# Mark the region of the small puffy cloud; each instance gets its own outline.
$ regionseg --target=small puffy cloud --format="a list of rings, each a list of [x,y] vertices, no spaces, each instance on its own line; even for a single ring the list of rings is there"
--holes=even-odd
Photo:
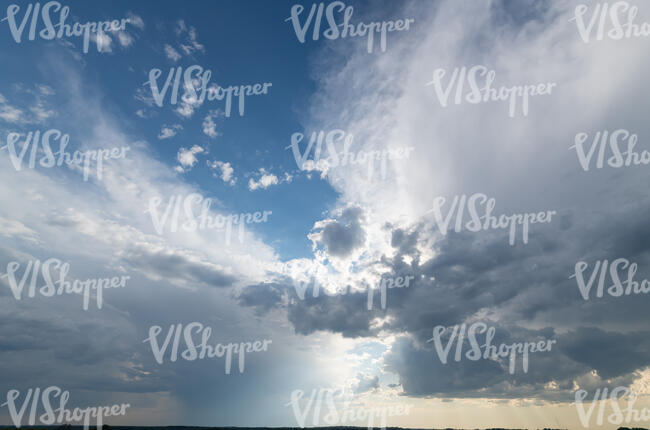
[[[104,53],[112,53],[112,38],[108,34],[104,33],[92,33],[91,36],[91,40],[95,42],[97,45],[99,52]]]
[[[30,107],[30,110],[33,114],[35,118],[35,122],[40,123],[56,115],[56,114],[53,110],[45,108],[43,102],[39,100],[36,105]]]
[[[130,13],[127,15],[128,23],[132,25],[141,30],[143,30],[145,26],[145,24],[143,20],[140,16]]]
[[[194,79],[190,82],[186,82],[184,85],[183,94],[181,97],[181,102],[179,106],[176,110],[178,114],[185,118],[190,118],[194,113],[195,109],[201,106],[202,102],[198,96],[200,87],[200,83],[198,79]]]
[[[15,123],[23,121],[23,111],[15,107],[10,105],[5,97],[0,93],[0,119],[10,123]]]
[[[179,43],[181,49],[186,55],[190,55],[197,51],[205,52],[204,46],[198,42],[196,29],[192,26],[186,26],[184,20],[178,20],[175,32],[182,39]]]
[[[148,86],[146,87],[143,86],[136,89],[134,96],[135,99],[145,104],[150,107],[153,107],[155,101],[152,95],[151,91]]]
[[[202,122],[203,133],[212,138],[215,138],[222,133],[217,132],[216,127],[217,125],[215,121],[221,114],[219,110],[211,110]]]
[[[37,86],[37,94],[30,90],[26,92],[33,94],[36,94],[36,103],[33,105],[25,108],[32,113],[26,115],[24,110],[10,104],[6,98],[0,93],[0,119],[10,123],[27,123],[40,124],[56,115],[56,112],[46,107],[41,95],[50,95],[55,93],[50,87],[44,86]]]
[[[181,57],[181,56],[176,49],[174,49],[171,45],[167,44],[165,44],[164,48],[166,56],[171,60],[175,62],[182,58]]]
[[[164,125],[163,126],[157,138],[161,140],[170,138],[176,135],[177,134],[177,130],[180,130],[184,128],[179,124],[175,124],[170,126]]]
[[[129,46],[134,42],[134,38],[131,35],[124,31],[121,31],[117,33],[118,42],[119,42],[121,47],[125,48]]]
[[[265,168],[260,168],[258,173],[262,176],[257,181],[250,177],[248,185],[249,190],[253,191],[259,188],[263,188],[265,189],[273,185],[278,185],[279,181],[276,175],[266,172]]]
[[[249,191],[253,191],[260,188],[265,189],[271,186],[279,184],[285,182],[292,182],[293,176],[285,172],[284,177],[280,179],[274,174],[267,172],[265,168],[260,168],[257,174],[259,177],[256,181],[254,178],[250,178],[248,184]]]
[[[23,115],[23,111],[7,104],[2,104],[0,107],[0,119],[10,123],[16,123],[21,121]]]
[[[39,124],[44,122],[50,118],[56,115],[55,111],[46,107],[45,96],[50,96],[55,94],[53,89],[45,85],[35,85],[36,90],[24,88],[21,84],[14,87],[21,92],[21,96],[24,100],[25,93],[35,97],[35,103],[31,106],[24,106],[20,108],[13,105],[0,93],[0,119],[10,123],[26,123]]]
[[[177,160],[181,164],[174,169],[181,173],[188,171],[195,165],[197,161],[196,154],[202,153],[206,150],[196,144],[189,149],[182,147],[179,150],[177,156]]]
[[[46,96],[50,96],[55,94],[55,91],[50,87],[46,85],[37,85],[37,88],[40,94]]]
[[[357,207],[349,207],[344,210],[338,220],[330,219],[317,222],[315,227],[318,231],[310,235],[310,239],[325,246],[329,255],[336,257],[345,257],[349,255],[356,249],[364,245],[366,238],[365,230],[362,224],[364,217],[362,209]]]
[[[208,167],[216,171],[213,175],[216,177],[218,177],[228,184],[233,185],[236,183],[236,178],[234,178],[234,169],[229,162],[213,161],[212,163],[208,162]]]

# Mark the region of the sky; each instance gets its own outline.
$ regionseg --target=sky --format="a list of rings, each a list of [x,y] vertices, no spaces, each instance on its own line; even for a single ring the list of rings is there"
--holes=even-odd
[[[103,419],[113,425],[259,426],[332,425],[324,418],[327,408],[389,411],[386,425],[419,428],[618,428],[612,421],[582,423],[576,392],[626,387],[639,395],[634,408],[650,410],[650,338],[647,293],[611,294],[617,260],[621,281],[635,262],[637,283],[650,278],[650,244],[648,164],[617,165],[616,142],[600,145],[594,136],[619,136],[621,152],[638,136],[634,152],[650,151],[650,88],[645,85],[650,66],[645,37],[597,37],[598,21],[589,34],[585,27],[605,3],[586,1],[587,13],[576,19],[580,1],[439,0],[332,2],[319,3],[251,0],[66,2],[68,25],[126,19],[124,28],[90,34],[86,53],[82,37],[40,38],[43,21],[24,18],[29,2],[6,3],[0,15],[0,45],[0,322],[0,404],[18,389],[20,405],[29,389],[55,386],[70,393],[69,408],[129,403],[126,414]],[[555,340],[549,351],[530,352],[526,371],[519,355],[512,373],[505,357],[473,360],[447,342],[454,326],[480,324],[494,328],[494,345]],[[179,358],[167,349],[159,361],[155,350],[172,337],[169,326],[210,327],[209,346],[269,340],[264,350],[233,355],[230,371],[224,357],[183,358],[187,334],[180,337]],[[510,239],[508,228],[474,229],[452,216],[451,206],[491,199],[495,214],[553,213],[524,232],[519,224]],[[546,84],[541,93],[511,100],[469,102],[463,89],[449,82],[469,75],[473,65],[493,72],[493,88]],[[52,259],[51,277],[83,281],[124,276],[124,286],[83,294],[27,295],[31,284],[46,285],[45,271],[30,278],[28,270]],[[109,159],[48,166],[46,144],[29,145],[38,130],[56,152],[67,134],[69,156],[129,147]],[[329,11],[342,32],[346,7],[350,23],[391,23],[385,39],[327,34]],[[636,5],[635,23],[650,22],[650,7],[642,2],[618,2],[610,16],[624,17]],[[206,215],[222,221],[222,227],[190,223],[207,200]],[[441,346],[451,345],[448,360],[441,360],[434,327],[446,327]],[[0,424],[13,424],[8,403],[0,406]],[[578,278],[595,282],[585,299]],[[27,280],[21,296],[12,281]],[[598,279],[604,279],[605,293],[597,297]],[[175,103],[172,92],[177,69],[179,78]],[[367,418],[346,423],[369,427]],[[244,98],[233,92],[249,84]],[[607,260],[610,270],[593,271]],[[12,153],[26,150],[22,163]],[[605,30],[615,24],[604,14]],[[589,267],[575,276],[580,261]],[[162,327],[154,343],[152,327]]]

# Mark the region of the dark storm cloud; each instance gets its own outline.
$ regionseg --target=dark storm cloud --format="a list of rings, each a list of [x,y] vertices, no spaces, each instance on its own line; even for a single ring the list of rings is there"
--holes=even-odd
[[[576,361],[596,370],[604,378],[614,378],[644,367],[650,364],[650,331],[623,333],[603,330],[595,327],[581,328],[564,336],[560,347],[567,356]]]
[[[377,262],[390,270],[385,276],[416,276],[410,288],[388,289],[387,310],[366,308],[367,293],[314,297],[307,291],[304,300],[298,300],[287,279],[283,284],[289,295],[288,317],[298,334],[309,334],[320,330],[339,333],[347,337],[374,336],[381,330],[394,334],[409,333],[409,337],[400,337],[384,357],[386,369],[399,375],[405,394],[417,396],[521,397],[534,396],[551,400],[569,400],[574,386],[573,381],[592,371],[614,383],[629,383],[634,380],[636,371],[650,365],[649,332],[641,330],[629,332],[623,327],[647,322],[647,296],[591,299],[586,302],[580,295],[575,280],[569,278],[577,261],[584,259],[592,263],[598,259],[634,256],[640,264],[649,260],[648,246],[645,240],[647,204],[639,203],[634,208],[618,211],[616,217],[621,223],[611,224],[609,215],[597,214],[582,218],[580,223],[571,222],[574,207],[559,212],[559,223],[532,232],[527,245],[510,246],[502,231],[448,233],[435,242],[435,257],[423,263],[417,245],[419,239],[438,233],[420,225],[409,230],[393,229],[390,242],[396,252],[393,257],[384,256]],[[428,339],[432,338],[432,328],[437,325],[450,326],[477,319],[476,315],[488,310],[498,333],[493,343],[529,342],[542,338],[557,340],[551,352],[530,354],[528,373],[518,370],[513,376],[508,373],[508,364],[488,360],[452,362],[442,365]],[[257,302],[256,307],[268,307],[278,303],[277,298],[269,297],[267,306]],[[372,325],[373,318],[390,316],[379,325]],[[541,324],[546,328],[532,329],[525,326]],[[555,383],[557,387],[550,391],[545,384]],[[412,258],[410,265],[404,262],[404,255]],[[593,231],[598,231],[598,241],[594,238]]]

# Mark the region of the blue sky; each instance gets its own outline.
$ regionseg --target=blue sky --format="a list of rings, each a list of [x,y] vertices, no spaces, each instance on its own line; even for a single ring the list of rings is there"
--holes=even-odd
[[[114,55],[102,55],[92,48],[83,58],[84,85],[101,87],[103,105],[122,119],[125,130],[136,138],[149,141],[156,157],[167,163],[174,163],[179,147],[197,145],[207,148],[210,154],[201,156],[198,165],[183,176],[186,181],[197,184],[206,196],[219,199],[225,207],[241,212],[253,212],[261,209],[273,211],[272,223],[259,225],[259,232],[286,258],[303,257],[310,253],[310,245],[305,238],[315,219],[331,207],[337,196],[327,182],[314,178],[296,177],[292,186],[283,185],[261,192],[247,192],[248,175],[263,167],[278,176],[286,172],[294,175],[298,170],[291,151],[286,149],[291,133],[303,132],[309,110],[309,100],[316,87],[310,76],[310,59],[315,46],[297,44],[289,23],[271,25],[287,18],[291,2],[284,7],[258,2],[252,14],[250,5],[234,1],[184,8],[181,12],[176,5],[162,3],[154,8],[125,2],[75,4],[72,10],[81,22],[125,16],[125,11],[141,16],[150,16],[145,29],[129,26],[136,41],[122,51],[113,40]],[[272,85],[269,95],[247,99],[244,117],[234,115],[219,120],[217,139],[211,139],[202,132],[201,123],[209,110],[224,106],[203,106],[189,119],[176,114],[173,106],[151,107],[134,98],[134,91],[147,81],[149,70],[160,67],[165,78],[170,67],[187,67],[197,64],[212,71],[212,81],[226,86],[269,81]],[[82,49],[70,51],[56,43],[24,42],[18,45],[10,38],[2,38],[2,48],[6,55],[21,61],[9,62],[3,71],[3,80],[8,83],[37,81],[56,90],[60,88],[60,77],[48,73],[48,67],[43,58],[68,60]],[[173,62],[165,53],[164,46],[169,45],[182,52],[176,32],[180,21],[199,30],[201,48]],[[234,187],[214,179],[205,162],[219,159],[231,163],[238,179]],[[173,138],[162,140],[156,139],[165,124],[180,124],[184,128]],[[58,105],[66,105],[65,94],[58,94],[51,102]],[[147,110],[147,119],[133,114],[142,108]],[[10,86],[5,95],[20,97],[19,92],[12,94]],[[75,46],[81,48],[81,41],[74,40]]]
[[[104,35],[104,50],[97,52],[96,35],[85,54],[80,37],[54,40],[14,41],[7,20],[0,22],[0,228],[0,395],[55,385],[69,391],[71,408],[130,402],[128,414],[107,421],[117,425],[299,426],[301,417],[291,399],[301,389],[308,426],[329,424],[306,402],[312,392],[340,390],[333,403],[340,408],[410,408],[408,413],[390,416],[387,425],[418,428],[541,427],[583,428],[574,394],[624,386],[642,394],[636,406],[649,407],[650,365],[647,294],[587,296],[575,271],[586,262],[586,280],[598,263],[617,261],[621,280],[635,262],[637,282],[650,278],[648,163],[616,167],[616,147],[624,151],[635,137],[639,154],[649,147],[646,38],[584,40],[574,1],[351,1],[352,23],[410,22],[410,28],[388,33],[385,51],[376,39],[371,53],[364,37],[311,40],[312,26],[301,44],[289,18],[297,1],[68,1],[71,23],[129,18],[126,29]],[[527,371],[511,372],[504,358],[439,360],[433,327],[469,326],[482,322],[496,329],[495,341],[506,344],[555,339],[552,351],[531,353]],[[160,84],[171,68],[198,65],[212,73],[210,83],[222,86],[271,83],[268,94],[246,97],[243,117],[234,102],[230,117],[225,117],[223,101],[182,101],[157,107],[148,80],[152,69],[161,69]],[[16,167],[9,148],[15,135],[19,149],[30,132],[55,129],[70,136],[69,152],[129,147],[126,156],[104,161],[102,175],[84,179],[80,166]],[[212,329],[209,345],[272,340],[267,351],[247,352],[244,371],[225,372],[223,357],[172,361],[169,350],[160,363],[150,340],[153,327],[161,326],[160,345],[171,327],[195,323]],[[128,276],[124,287],[104,290],[103,305],[84,309],[77,294],[18,294],[16,281],[36,261],[69,263],[69,281]],[[270,211],[267,222],[249,223],[241,237],[210,228],[159,230],[156,221],[171,199],[199,194],[213,201],[210,217]],[[546,221],[530,224],[525,243],[520,225],[512,245],[505,228],[474,231],[452,217],[446,232],[432,207],[444,196],[443,217],[458,196],[494,202],[494,216],[554,212]],[[528,112],[510,115],[506,100],[473,103],[449,82],[454,71],[479,65],[493,72],[495,88],[553,83],[553,91],[529,97]],[[300,151],[319,132],[334,139],[333,152],[342,153],[345,144],[358,162],[335,163],[326,140],[322,157],[299,166],[291,148],[293,133],[304,133]],[[601,148],[609,163],[581,165],[581,149]],[[607,130],[621,140],[591,147],[597,133]],[[367,289],[388,286],[383,307],[378,289],[369,308]],[[637,23],[650,21],[650,7],[638,5]],[[386,164],[359,162],[369,154],[384,154]],[[11,424],[10,409],[2,406],[0,424]],[[313,4],[303,2],[302,23]],[[450,90],[446,107],[437,95]],[[52,276],[62,275],[63,263],[52,269]],[[586,22],[598,3],[590,2]],[[180,208],[180,223],[189,219]],[[616,428],[608,423],[590,428]],[[584,147],[575,144],[585,134]]]

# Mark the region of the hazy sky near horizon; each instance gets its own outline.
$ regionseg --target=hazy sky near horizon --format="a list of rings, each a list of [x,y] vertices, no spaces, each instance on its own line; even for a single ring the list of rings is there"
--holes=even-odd
[[[608,295],[597,294],[599,272],[591,272],[597,262],[623,260],[637,264],[636,282],[650,278],[649,164],[596,168],[599,151],[615,159],[607,145],[599,146],[587,172],[581,165],[575,137],[584,132],[586,152],[599,132],[621,130],[621,148],[628,148],[625,136],[638,135],[635,151],[650,150],[647,37],[596,40],[597,26],[587,44],[575,20],[576,1],[493,0],[369,1],[344,2],[353,8],[351,24],[411,20],[407,30],[388,32],[383,50],[380,36],[326,38],[327,16],[323,14],[319,40],[310,21],[302,44],[298,36],[314,3],[303,2],[297,29],[290,18],[297,1],[66,1],[69,23],[129,19],[124,29],[92,37],[86,54],[81,37],[29,40],[30,20],[17,43],[9,19],[0,23],[0,225],[0,275],[18,263],[17,278],[24,277],[28,262],[56,259],[69,264],[68,281],[128,276],[124,287],[104,289],[101,310],[95,292],[86,311],[76,294],[28,297],[29,279],[18,301],[8,275],[0,279],[0,404],[8,391],[53,386],[70,391],[69,407],[130,403],[126,416],[105,419],[110,425],[299,426],[291,393],[305,392],[299,408],[307,412],[306,425],[328,425],[306,406],[313,389],[339,389],[346,394],[335,399],[363,409],[410,405],[409,413],[388,418],[388,425],[415,427],[542,427],[581,428],[574,392],[631,387],[641,394],[635,408],[650,407],[649,294]],[[455,342],[444,364],[432,339],[437,325],[447,327],[443,347],[453,326],[476,323],[496,328],[493,344],[555,340],[550,352],[531,352],[525,372],[519,355],[512,373],[507,359],[454,360]],[[196,322],[211,328],[210,345],[271,340],[266,351],[248,352],[241,362],[234,353],[229,375],[223,358],[171,361],[169,348],[160,364],[148,340],[152,326],[162,326],[157,344],[163,344],[170,325]],[[479,194],[494,198],[496,215],[553,212],[549,222],[531,224],[525,244],[521,225],[510,245],[508,229],[454,231],[456,217],[443,232],[434,205],[443,196],[443,218],[457,197]],[[101,179],[92,171],[86,181],[81,165],[45,167],[37,162],[47,153],[37,148],[35,168],[29,168],[29,149],[19,170],[11,153],[13,135],[22,143],[37,131],[57,130],[69,136],[68,152],[130,147],[123,157],[104,161]],[[494,72],[494,87],[553,83],[550,93],[523,100],[455,103],[464,93],[448,83],[478,64]],[[169,224],[190,205],[199,214],[198,195],[211,200],[210,215],[251,214],[244,230],[158,226],[167,207]],[[299,165],[294,149],[305,152],[312,133],[339,131],[343,139],[322,144],[323,159],[335,147],[357,155],[357,163]],[[200,75],[189,85],[180,78],[177,102],[172,104],[175,67],[184,72],[195,64],[212,73],[205,84],[225,100],[200,99]],[[408,287],[387,289],[384,309],[377,289],[368,310],[368,289],[397,278],[413,280]],[[573,276],[580,261],[589,263],[582,276],[595,282],[586,301]],[[265,93],[236,96],[227,105],[225,88],[259,84]],[[159,69],[158,91],[169,77],[170,88],[158,104],[150,82],[152,70]],[[358,155],[391,150],[402,154],[385,161],[360,162]],[[650,5],[630,1],[639,8],[635,23],[650,22]],[[1,407],[0,423],[12,423],[7,406]],[[599,3],[587,0],[586,24]],[[29,2],[17,2],[19,26]],[[439,69],[445,69],[441,88],[434,83]],[[262,222],[250,222],[255,212],[266,214]],[[0,19],[8,15],[9,2],[0,9]],[[297,132],[305,138],[292,147]],[[446,107],[439,97],[449,90]]]

